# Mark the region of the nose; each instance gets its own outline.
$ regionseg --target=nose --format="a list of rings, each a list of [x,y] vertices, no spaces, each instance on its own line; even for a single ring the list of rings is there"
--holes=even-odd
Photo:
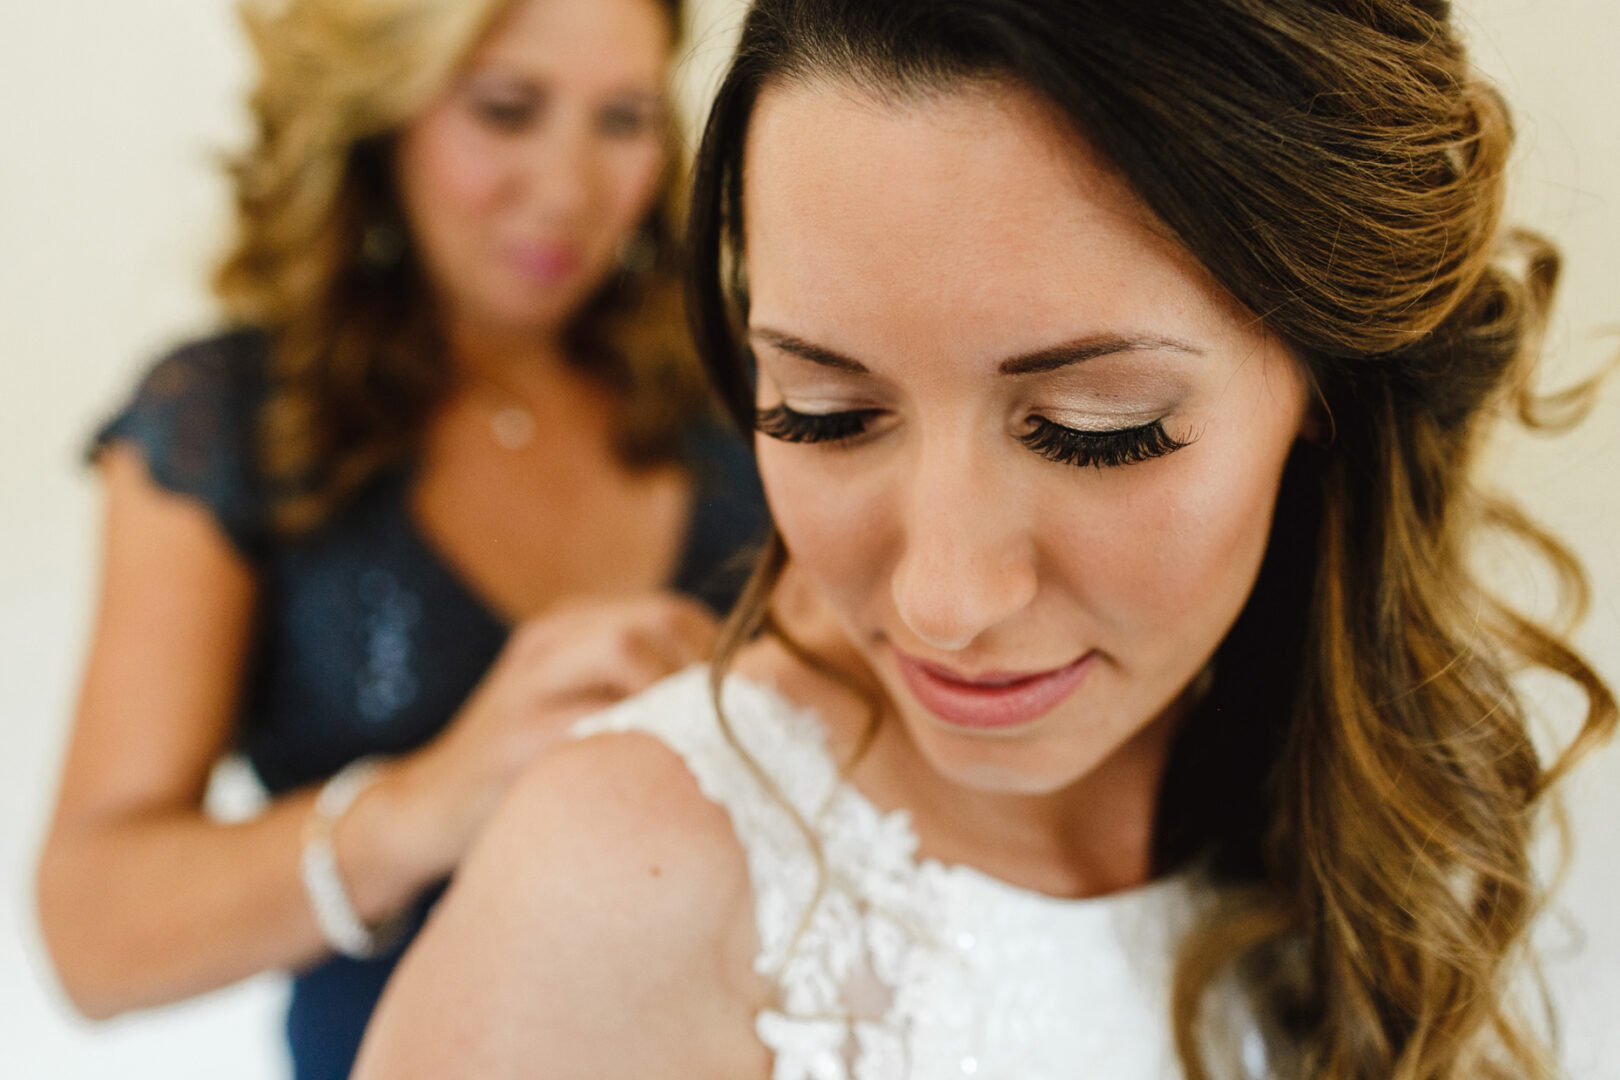
[[[538,140],[524,162],[526,185],[532,203],[539,214],[549,221],[568,220],[583,214],[594,195],[596,186],[596,149],[592,134],[583,120],[576,118],[555,124],[548,138]]]
[[[986,462],[969,460],[967,454],[936,455],[932,461],[920,453],[900,500],[903,515],[902,546],[890,580],[892,600],[905,628],[927,645],[947,652],[965,649],[987,631],[1027,608],[1036,596],[1038,580],[1034,539],[1019,494]]]

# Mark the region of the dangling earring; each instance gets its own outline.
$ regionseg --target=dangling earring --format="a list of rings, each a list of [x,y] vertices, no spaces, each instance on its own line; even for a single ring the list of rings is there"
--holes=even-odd
[[[390,270],[397,266],[403,258],[407,245],[407,238],[403,227],[393,222],[379,221],[367,226],[362,234],[359,251],[359,258],[362,264],[374,271],[380,272]]]
[[[620,273],[627,278],[647,275],[656,267],[658,259],[658,245],[650,224],[623,238],[618,245],[616,262]]]

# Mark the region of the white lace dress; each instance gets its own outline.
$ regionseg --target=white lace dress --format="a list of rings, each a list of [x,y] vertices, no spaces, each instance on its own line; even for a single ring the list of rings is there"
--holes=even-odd
[[[732,676],[722,702],[737,739],[816,835],[823,859],[819,863],[802,829],[725,737],[710,701],[706,669],[693,668],[576,727],[576,735],[640,731],[656,736],[682,757],[706,796],[727,810],[748,860],[761,947],[755,967],[778,987],[777,1005],[757,1016],[757,1035],[774,1053],[773,1080],[1059,1080],[1154,1080],[1181,1076],[1170,1041],[1168,983],[1175,935],[1186,926],[1204,891],[1189,873],[1107,898],[1063,901],[1014,887],[968,867],[916,858],[917,840],[905,811],[881,813],[838,774],[819,719],[771,690]],[[1256,1040],[1249,1041],[1246,1072],[1261,1071]]]

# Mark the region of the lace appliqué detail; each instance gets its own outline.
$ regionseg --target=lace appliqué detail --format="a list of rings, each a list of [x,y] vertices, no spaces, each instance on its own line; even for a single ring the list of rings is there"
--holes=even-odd
[[[778,986],[778,1006],[759,1015],[755,1030],[775,1055],[774,1080],[884,1080],[904,1076],[904,1041],[893,988],[904,983],[916,947],[935,920],[931,894],[918,888],[917,841],[904,811],[884,815],[841,781],[818,719],[762,689],[732,678],[726,685],[722,701],[736,741],[776,788],[774,794],[724,736],[711,707],[692,708],[691,693],[707,694],[706,671],[694,668],[634,702],[581,723],[574,735],[639,730],[659,736],[683,757],[705,795],[728,811],[746,854],[755,896],[756,925],[761,946],[754,968]],[[822,861],[801,826],[777,797],[779,792],[817,839]],[[686,701],[659,708],[657,699],[679,693]]]
[[[882,814],[846,786],[837,786],[818,815],[806,817],[820,841],[826,874],[818,895],[785,897],[788,912],[800,913],[790,931],[776,918],[772,936],[780,951],[763,950],[756,966],[761,973],[773,978],[780,991],[780,1006],[759,1016],[757,1032],[776,1053],[773,1080],[890,1080],[907,1075],[907,996],[903,991],[927,965],[926,959],[939,945],[932,930],[939,924],[940,897],[923,883],[915,858],[917,841],[905,812]]]
[[[1168,1036],[1168,930],[1181,889],[1150,886],[1128,907],[1068,903],[1016,889],[966,868],[917,859],[917,838],[905,811],[882,813],[840,777],[818,718],[768,690],[731,677],[722,700],[733,734],[754,764],[744,761],[720,729],[708,700],[707,673],[701,668],[682,673],[653,691],[576,727],[575,735],[639,730],[659,737],[684,758],[705,795],[728,811],[748,860],[761,948],[754,967],[778,987],[777,1005],[757,1016],[756,1033],[774,1055],[773,1080],[940,1080],[948,1077],[1049,1080],[1080,1075],[1139,1080],[1175,1076]],[[789,802],[820,845],[820,862],[810,841],[780,800]],[[776,787],[779,799],[755,772],[754,765]]]

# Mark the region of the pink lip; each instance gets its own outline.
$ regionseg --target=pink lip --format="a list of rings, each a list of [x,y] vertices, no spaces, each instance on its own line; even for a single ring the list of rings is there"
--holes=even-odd
[[[921,661],[895,649],[894,654],[901,674],[915,699],[934,716],[950,725],[975,729],[1001,729],[1028,723],[1048,712],[1071,694],[1089,670],[1097,654],[1092,650],[1066,666],[1035,673],[984,672],[970,677]]]
[[[565,245],[531,244],[514,246],[508,249],[508,257],[512,265],[525,276],[546,284],[556,284],[572,276],[580,267],[582,258],[576,249]]]

